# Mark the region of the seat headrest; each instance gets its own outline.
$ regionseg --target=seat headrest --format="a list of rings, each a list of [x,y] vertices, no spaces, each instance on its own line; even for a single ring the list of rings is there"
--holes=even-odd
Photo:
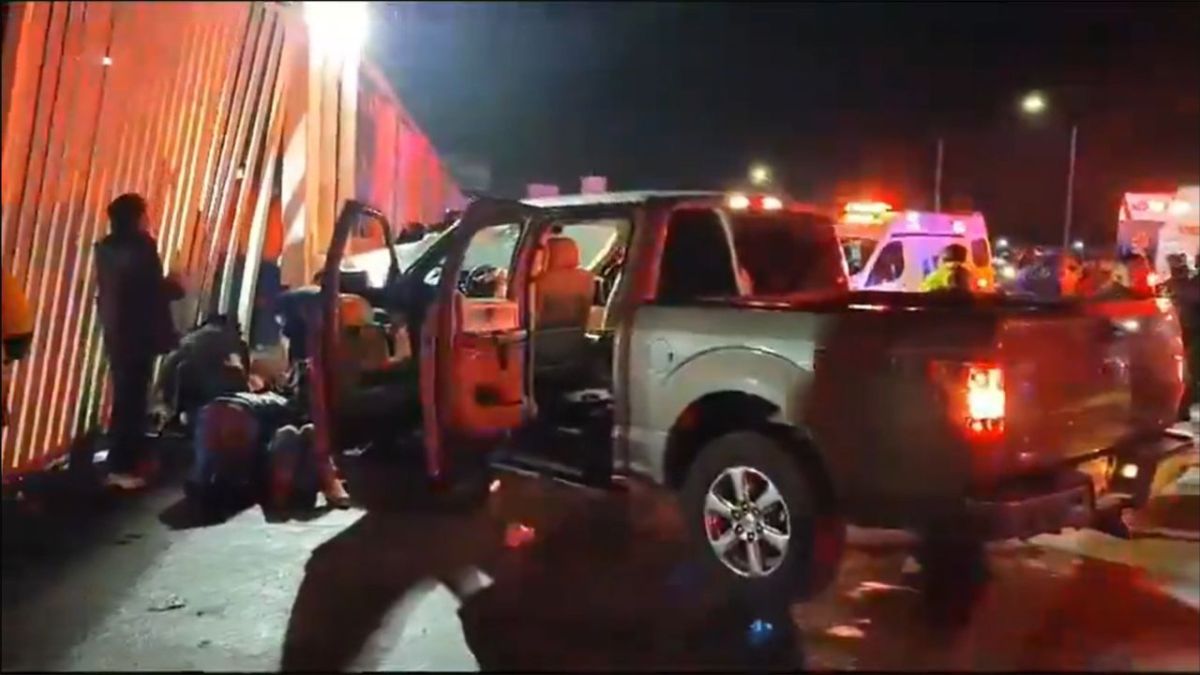
[[[360,328],[369,324],[372,311],[370,304],[360,296],[352,294],[340,294],[339,299],[339,315],[342,328]]]
[[[579,267],[580,259],[579,248],[572,238],[562,236],[553,236],[547,242],[547,269],[574,269]]]

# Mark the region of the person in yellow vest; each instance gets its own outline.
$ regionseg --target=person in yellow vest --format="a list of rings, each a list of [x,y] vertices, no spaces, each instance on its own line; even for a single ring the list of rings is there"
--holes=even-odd
[[[0,279],[2,286],[2,307],[0,307],[0,321],[2,321],[2,346],[3,380],[0,384],[0,396],[7,400],[8,381],[11,364],[25,356],[32,340],[34,317],[25,294],[16,279],[5,268]],[[0,427],[7,426],[7,409],[0,409]]]
[[[970,292],[973,288],[974,280],[966,264],[969,253],[966,247],[960,244],[951,244],[942,251],[938,267],[925,277],[920,286],[920,292],[956,290]]]

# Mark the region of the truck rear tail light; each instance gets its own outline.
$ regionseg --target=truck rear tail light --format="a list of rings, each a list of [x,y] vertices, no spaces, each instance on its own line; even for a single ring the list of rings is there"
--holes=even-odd
[[[995,363],[937,361],[932,363],[931,373],[943,393],[948,417],[972,440],[994,439],[1002,435],[1005,429],[1006,407],[1006,397],[1003,368]]]
[[[976,433],[988,433],[1002,431],[1005,416],[1006,402],[1002,370],[999,366],[984,364],[968,364],[966,368],[965,387],[966,411],[966,421],[969,431]]]

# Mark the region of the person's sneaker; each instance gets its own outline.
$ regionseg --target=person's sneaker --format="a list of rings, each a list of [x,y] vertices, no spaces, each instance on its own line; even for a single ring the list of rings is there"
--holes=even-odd
[[[146,482],[143,478],[129,473],[110,473],[105,478],[105,484],[106,486],[128,491],[139,490],[146,487]]]

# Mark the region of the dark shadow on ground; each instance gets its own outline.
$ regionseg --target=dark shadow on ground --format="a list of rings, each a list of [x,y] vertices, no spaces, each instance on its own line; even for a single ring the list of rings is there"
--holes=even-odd
[[[785,603],[773,608],[738,608],[708,596],[705,583],[688,564],[679,541],[661,537],[654,513],[629,514],[641,507],[628,498],[598,497],[540,481],[509,492],[503,483],[516,477],[502,476],[502,486],[482,509],[467,514],[438,511],[402,464],[366,460],[346,464],[351,494],[368,510],[360,520],[313,551],[291,614],[280,665],[283,670],[336,670],[371,662],[373,655],[362,653],[386,619],[390,631],[397,631],[395,610],[415,591],[440,582],[459,598],[463,634],[480,667],[487,670],[688,669],[767,667],[792,670],[804,665]],[[491,586],[477,591],[467,580],[480,570],[493,580]],[[560,490],[553,499],[545,492]]]
[[[34,475],[20,486],[20,499],[4,499],[2,535],[3,545],[2,574],[4,626],[0,650],[4,670],[41,670],[49,667],[90,630],[167,546],[167,542],[153,533],[148,520],[138,518],[146,501],[161,500],[176,489],[171,484],[181,465],[178,447],[167,441],[155,444],[152,451],[162,459],[161,483],[145,492],[120,494],[104,489],[100,480],[104,466],[91,461],[98,437],[91,434],[70,451],[72,461],[67,467]],[[110,573],[104,584],[90,587],[78,595],[66,594],[81,565],[105,564]],[[111,555],[110,547],[121,547],[120,555]],[[106,561],[120,559],[120,565],[108,565]]]

